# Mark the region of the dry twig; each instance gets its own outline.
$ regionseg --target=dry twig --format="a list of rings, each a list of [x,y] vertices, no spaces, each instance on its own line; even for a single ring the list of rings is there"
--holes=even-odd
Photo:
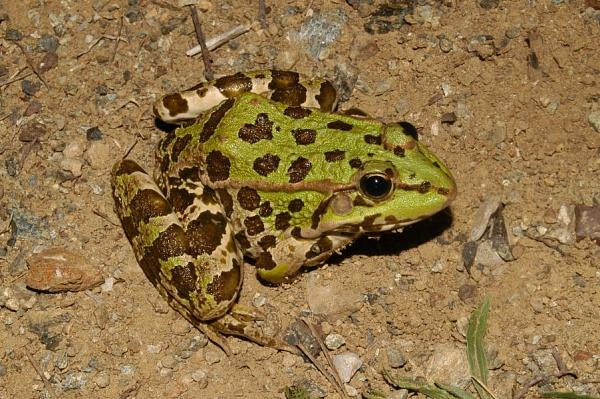
[[[117,39],[115,40],[115,44],[112,56],[110,62],[113,63],[115,59],[117,52],[119,43],[121,38],[122,30],[124,22],[124,17],[125,16],[121,15],[117,36]]]
[[[221,34],[207,40],[205,44],[208,50],[211,51],[219,47],[225,43],[251,30],[251,25],[239,25]],[[186,55],[193,56],[200,53],[202,49],[200,45],[198,45],[186,51]]]
[[[214,74],[212,70],[212,61],[210,57],[209,51],[206,45],[205,39],[198,16],[196,6],[190,6],[191,13],[196,35],[197,40],[201,48],[202,57],[205,68],[205,77],[208,81],[212,81],[214,78]]]
[[[267,29],[266,12],[265,0],[259,0],[258,2],[259,6],[258,17],[259,22],[262,29]]]
[[[29,352],[25,349],[25,353],[30,363],[34,369],[35,371],[41,379],[50,397],[55,397],[57,396],[52,386],[48,380],[37,365]]]
[[[49,90],[49,86],[42,74],[29,56],[24,47],[20,44],[16,42],[15,43],[19,48],[23,54],[25,58],[26,62],[32,71],[44,85]]]

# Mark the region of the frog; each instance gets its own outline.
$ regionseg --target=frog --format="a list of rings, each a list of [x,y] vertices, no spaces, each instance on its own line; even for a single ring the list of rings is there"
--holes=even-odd
[[[149,175],[136,161],[126,158],[120,160],[112,167],[111,182],[116,211],[139,264],[147,277],[171,306],[228,353],[225,335],[239,335],[262,345],[280,347],[286,344],[261,329],[262,314],[237,302],[243,279],[243,266],[253,263],[259,278],[270,285],[289,282],[302,270],[324,264],[329,257],[364,235],[377,236],[425,219],[449,206],[457,193],[455,180],[446,165],[419,140],[416,128],[408,122],[388,123],[356,113],[335,112],[338,100],[334,86],[326,79],[312,78],[292,71],[266,70],[228,75],[161,98],[153,105],[154,115],[163,122],[179,125],[162,138],[157,146],[154,176]]]

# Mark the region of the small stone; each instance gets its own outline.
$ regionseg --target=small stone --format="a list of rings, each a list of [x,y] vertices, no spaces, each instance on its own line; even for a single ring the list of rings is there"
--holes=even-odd
[[[196,382],[201,389],[207,388],[208,384],[208,375],[206,371],[201,369],[196,369],[191,375],[192,380]]]
[[[96,126],[90,128],[86,130],[86,137],[88,141],[95,141],[102,140],[102,131]]]
[[[110,384],[110,379],[107,373],[101,371],[95,379],[95,384],[100,388],[105,388],[109,386]]]
[[[172,355],[167,355],[160,360],[160,365],[164,368],[170,369],[174,369],[177,365],[178,362],[176,358]]]
[[[444,260],[439,259],[437,260],[436,260],[431,268],[431,271],[434,273],[441,273],[444,269],[445,264]]]
[[[109,144],[103,142],[93,141],[87,150],[85,154],[85,158],[92,168],[97,170],[107,168],[111,163],[112,156],[110,153],[110,148]]]
[[[4,304],[4,308],[5,307],[9,310],[14,312],[18,311],[20,307],[19,304],[18,300],[15,298],[8,298]]]
[[[539,297],[534,297],[529,301],[530,305],[535,312],[538,313],[542,313],[544,310],[544,304],[541,298]]]
[[[42,141],[42,138],[46,135],[47,131],[46,127],[44,124],[37,122],[31,122],[33,123],[28,123],[22,127],[21,131],[18,137],[20,141],[25,142],[31,142],[35,140]]]
[[[190,332],[192,327],[190,323],[186,320],[182,318],[178,318],[171,326],[171,331],[174,335],[183,336],[184,336]]]
[[[600,245],[600,205],[593,206],[579,205],[579,204],[575,206],[575,231],[577,239],[580,240],[584,238],[589,238],[596,241],[597,244]]]
[[[202,348],[206,347],[208,344],[208,338],[204,335],[195,335],[190,341],[189,346],[188,344],[188,349],[193,351],[197,351]]]
[[[450,113],[445,113],[441,116],[440,121],[441,123],[446,124],[454,124],[457,120],[458,119],[456,113],[452,112],[448,112]]]
[[[593,127],[596,132],[600,133],[600,110],[592,112],[591,112],[588,117],[588,121],[592,127]]]
[[[55,366],[60,370],[65,370],[68,366],[68,359],[67,352],[63,350],[62,350],[57,353],[57,358],[55,362]]]
[[[160,353],[162,349],[161,345],[157,344],[159,345],[148,344],[146,347],[146,351],[147,353],[156,354]]]
[[[348,384],[344,384],[344,389],[349,397],[355,397],[359,395],[359,391],[357,389],[352,386]]]
[[[259,293],[256,293],[253,298],[252,302],[254,306],[258,308],[263,306],[266,304],[267,300],[267,298],[263,295]]]
[[[298,357],[297,356],[287,352],[284,352],[283,355],[282,366],[288,368],[293,367],[296,363]]]
[[[82,156],[84,151],[84,150],[80,143],[76,142],[69,142],[65,147],[62,152],[63,152],[63,155],[67,158],[78,158]]]
[[[87,263],[82,257],[75,253],[60,247],[52,247],[30,257],[26,260],[29,267],[25,280],[27,286],[32,289],[49,292],[81,291],[89,289],[99,285],[104,281],[101,273],[94,267]]]
[[[56,53],[57,49],[58,49],[59,43],[58,39],[54,36],[48,34],[44,34],[38,42],[38,46],[43,50],[49,53]]]
[[[513,39],[517,38],[520,34],[521,30],[521,27],[517,26],[513,27],[508,28],[505,32],[505,36],[509,39]]]
[[[392,368],[400,368],[404,366],[407,362],[407,361],[404,355],[399,351],[393,348],[388,348],[387,353],[387,357],[389,366]]]
[[[328,349],[333,350],[340,348],[341,346],[345,344],[345,340],[344,337],[339,334],[330,334],[326,336],[325,340],[325,344]]]
[[[21,88],[24,93],[30,96],[34,96],[40,89],[42,84],[38,81],[33,82],[29,80],[26,79],[21,82]]]
[[[343,383],[348,383],[359,369],[362,365],[362,361],[358,355],[352,352],[346,352],[341,354],[334,356],[333,361],[333,365],[337,372],[340,378]]]
[[[464,284],[458,288],[458,296],[461,301],[466,302],[475,297],[477,293],[477,286],[472,284]]]
[[[471,383],[471,379],[468,366],[466,354],[463,348],[459,348],[449,344],[440,344],[435,347],[427,368],[425,375],[428,380],[433,381],[443,381],[452,385],[458,386],[464,389]]]
[[[307,280],[307,301],[312,313],[326,316],[331,320],[345,317],[359,310],[363,306],[362,295],[358,292],[347,289],[343,286],[324,282],[322,277],[315,273],[311,273]],[[337,298],[333,302],[331,298]]]
[[[212,350],[207,350],[204,354],[204,358],[206,362],[210,365],[217,363],[221,361],[221,356],[219,352]]]
[[[453,42],[449,39],[442,35],[439,38],[439,46],[441,51],[445,53],[446,53],[450,52],[453,48]]]
[[[484,9],[489,10],[495,8],[497,8],[499,4],[499,0],[480,0],[479,3],[480,7],[481,7]]]
[[[9,41],[13,41],[16,42],[22,40],[23,36],[23,34],[19,31],[15,29],[9,28],[6,31],[5,35],[5,39]]]

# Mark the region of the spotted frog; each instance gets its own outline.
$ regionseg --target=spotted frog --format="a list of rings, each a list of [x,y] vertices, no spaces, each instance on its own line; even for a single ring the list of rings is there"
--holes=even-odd
[[[111,175],[116,210],[139,263],[148,278],[173,307],[216,342],[226,348],[220,333],[241,335],[262,344],[276,346],[276,342],[257,326],[260,314],[235,302],[242,283],[242,268],[245,258],[253,262],[261,279],[275,284],[291,279],[302,267],[318,265],[363,234],[377,234],[417,222],[447,207],[456,194],[455,182],[446,165],[417,140],[416,128],[406,122],[387,124],[362,116],[351,116],[333,112],[337,102],[334,87],[325,80],[307,78],[294,72],[273,70],[231,75],[161,98],[154,106],[154,114],[163,121],[182,125],[163,138],[158,147],[154,179],[135,162],[126,158],[116,163]]]

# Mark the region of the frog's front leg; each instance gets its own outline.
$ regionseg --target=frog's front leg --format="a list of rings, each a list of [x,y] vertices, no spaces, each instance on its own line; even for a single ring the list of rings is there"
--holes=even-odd
[[[315,239],[303,238],[297,234],[296,235],[293,229],[287,234],[287,238],[281,239],[275,246],[260,254],[257,258],[256,265],[258,275],[264,280],[274,283],[280,283],[296,275],[302,267],[308,267],[320,265],[324,262],[335,252],[340,250],[350,243],[355,240],[358,234],[341,234],[337,235],[323,236]]]

